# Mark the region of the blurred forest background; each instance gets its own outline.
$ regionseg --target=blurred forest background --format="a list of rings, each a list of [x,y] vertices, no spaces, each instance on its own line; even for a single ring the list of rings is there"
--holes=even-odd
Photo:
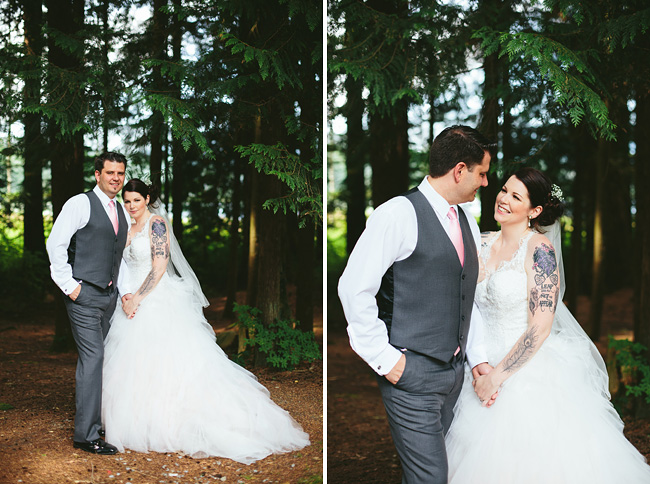
[[[545,0],[477,0],[436,2],[391,0],[329,1],[328,52],[328,326],[329,333],[342,332],[346,325],[335,290],[339,276],[372,208],[418,184],[427,171],[428,146],[436,134],[451,124],[469,124],[499,143],[498,159],[492,161],[488,187],[481,189],[475,211],[482,230],[496,230],[493,213],[494,199],[506,177],[522,165],[540,168],[561,187],[568,211],[562,219],[564,234],[563,252],[567,277],[566,303],[575,315],[579,300],[588,300],[580,322],[599,346],[610,362],[618,358],[611,374],[613,391],[623,382],[619,396],[633,413],[647,416],[650,405],[650,303],[650,53],[650,7],[643,0]],[[624,294],[623,310],[630,316],[611,343],[606,336],[616,328],[603,326],[604,300],[612,294]]]
[[[232,317],[236,291],[245,291],[245,305],[261,309],[260,321],[267,326],[277,320],[293,320],[300,330],[313,335],[314,308],[320,306],[322,287],[322,156],[323,28],[322,5],[308,0],[1,0],[0,5],[0,197],[0,298],[12,307],[33,306],[54,295],[57,309],[54,350],[73,348],[65,310],[50,277],[44,242],[65,200],[95,186],[93,158],[105,150],[118,151],[128,156],[127,179],[137,177],[159,184],[181,246],[209,296],[227,296],[224,318]]]

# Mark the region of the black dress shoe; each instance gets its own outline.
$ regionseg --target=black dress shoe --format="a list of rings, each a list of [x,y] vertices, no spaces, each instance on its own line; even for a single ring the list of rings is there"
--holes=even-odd
[[[99,439],[89,442],[73,442],[73,447],[79,449],[92,453],[102,455],[112,455],[118,452],[117,448],[101,439]]]
[[[100,438],[104,438],[105,436],[105,430],[103,429],[101,429],[98,431]]]

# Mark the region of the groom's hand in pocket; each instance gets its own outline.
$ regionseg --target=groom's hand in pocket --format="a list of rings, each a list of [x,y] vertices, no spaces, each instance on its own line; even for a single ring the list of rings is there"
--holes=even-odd
[[[80,293],[81,288],[81,284],[80,284],[67,296],[73,301],[75,301],[78,297]]]
[[[389,373],[385,375],[386,379],[392,384],[396,384],[402,376],[405,366],[406,358],[404,354],[402,354],[396,365],[393,367]]]

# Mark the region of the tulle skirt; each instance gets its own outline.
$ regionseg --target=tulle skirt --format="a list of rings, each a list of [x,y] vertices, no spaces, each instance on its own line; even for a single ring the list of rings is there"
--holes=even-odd
[[[627,441],[622,432],[623,423],[606,396],[596,390],[588,382],[589,369],[571,345],[554,337],[549,337],[534,357],[521,369],[506,381],[494,405],[489,408],[483,408],[473,390],[471,372],[467,367],[463,388],[455,409],[455,417],[446,439],[450,484],[607,484],[622,483],[631,484],[650,483],[650,468],[641,454]],[[507,352],[507,347],[489,363],[495,366]]]
[[[118,305],[105,344],[102,415],[107,441],[122,451],[126,448],[141,452],[181,452],[196,457],[219,456],[248,464],[271,454],[296,450],[309,444],[308,436],[288,413],[271,400],[268,392],[249,371],[230,361],[215,341],[214,331],[204,318],[201,307],[192,303],[192,295],[180,278],[170,278],[165,275],[153,292],[144,300],[134,318],[129,320]]]

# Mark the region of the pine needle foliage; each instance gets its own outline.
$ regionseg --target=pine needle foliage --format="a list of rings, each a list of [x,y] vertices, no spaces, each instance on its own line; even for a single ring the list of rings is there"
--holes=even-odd
[[[565,106],[573,124],[578,125],[588,112],[591,119],[595,120],[599,133],[607,139],[615,139],[614,131],[616,127],[610,119],[607,107],[604,101],[592,86],[596,83],[595,75],[583,57],[560,43],[541,34],[528,32],[496,32],[489,27],[485,27],[474,33],[473,37],[482,39],[481,48],[488,54],[498,51],[500,56],[508,55],[510,62],[519,61],[535,63],[538,73],[551,85],[556,102],[561,106]]]

